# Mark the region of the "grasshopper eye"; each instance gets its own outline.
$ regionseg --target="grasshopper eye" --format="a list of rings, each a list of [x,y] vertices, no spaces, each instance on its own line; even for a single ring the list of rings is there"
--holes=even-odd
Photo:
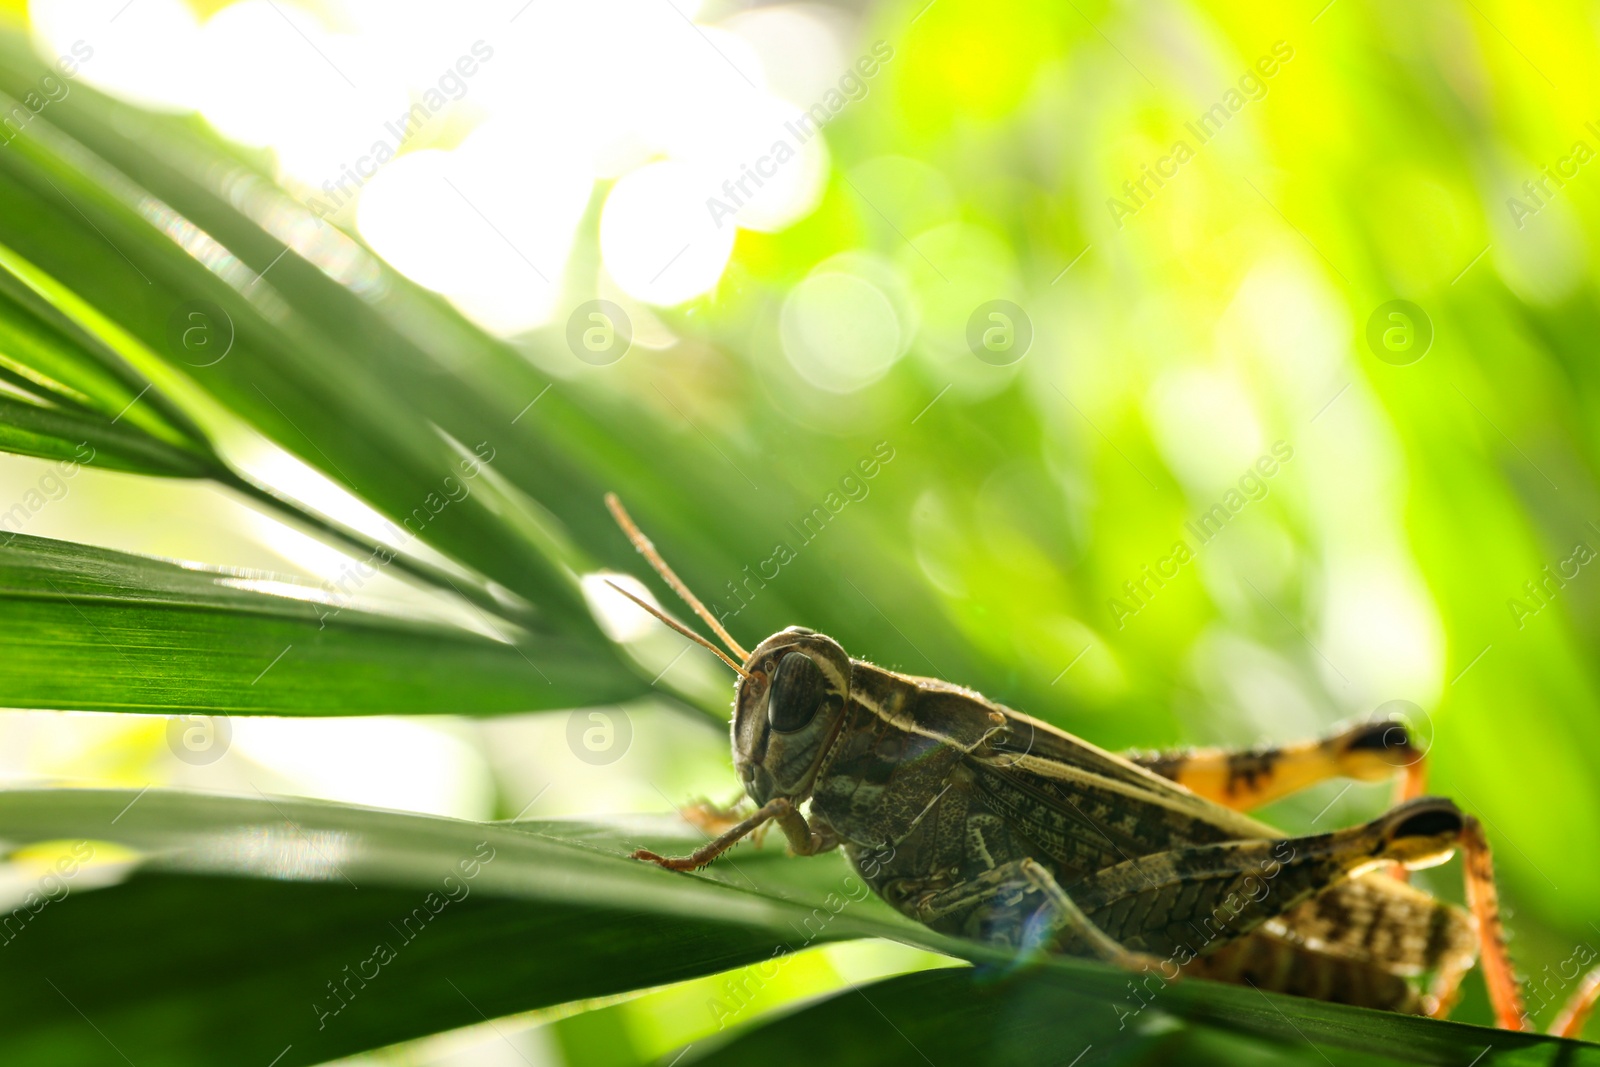
[[[770,686],[768,705],[768,719],[772,729],[780,733],[790,733],[800,730],[810,723],[826,697],[826,679],[820,668],[807,656],[799,652],[793,652],[779,661]]]

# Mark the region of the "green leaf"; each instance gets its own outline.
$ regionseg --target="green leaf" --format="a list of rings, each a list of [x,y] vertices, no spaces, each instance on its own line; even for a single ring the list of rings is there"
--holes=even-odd
[[[305,1064],[528,1009],[692,977],[764,959],[809,908],[705,878],[676,876],[623,857],[620,832],[577,824],[487,825],[299,800],[209,797],[170,792],[62,790],[0,793],[0,837],[13,842],[86,840],[100,858],[116,855],[108,841],[150,857],[125,883],[87,892],[88,871],[66,881],[71,895],[32,914],[0,916],[0,968],[9,996],[0,1000],[0,1061],[39,1065],[160,1064],[170,1067],[223,1063]],[[738,869],[765,882],[785,856],[740,856]],[[367,965],[379,943],[389,945],[393,960]],[[349,980],[345,1006],[329,988]],[[810,869],[838,873],[837,860]]]
[[[24,535],[12,535],[0,548],[0,600],[5,606],[5,655],[0,657],[0,707],[138,711],[212,711],[273,714],[441,713],[485,714],[600,703],[636,695],[643,683],[580,640],[519,635],[519,646],[446,624],[419,622],[355,597],[268,574],[185,565]]]
[[[885,627],[878,605],[891,587],[899,612],[932,619],[934,600],[910,580],[917,568],[900,538],[885,538],[872,550],[855,589],[835,579],[773,584],[748,576],[773,550],[773,534],[816,508],[830,485],[805,476],[796,490],[778,472],[753,491],[697,419],[643,378],[629,387],[649,404],[579,381],[552,380],[537,367],[572,356],[541,337],[536,360],[468,324],[439,297],[420,289],[271,182],[255,165],[192,122],[144,113],[83,88],[35,118],[0,158],[0,195],[23,207],[0,215],[0,237],[57,282],[70,279],[73,299],[93,308],[79,318],[128,362],[184,404],[184,387],[231,411],[398,523],[417,515],[473,449],[495,458],[468,498],[422,524],[421,540],[531,603],[541,627],[602,642],[570,576],[598,562],[644,570],[600,504],[605,490],[619,490],[698,589],[732,609],[725,587],[763,588],[754,611],[740,615],[737,631],[748,644],[791,622],[822,623],[859,655],[898,655],[907,669],[981,682],[981,662],[952,631],[927,627],[907,642]],[[236,332],[232,354],[213,366],[195,367],[170,349],[169,317],[196,299],[222,307]],[[0,38],[0,89],[22,93],[37,75],[37,59],[17,40]],[[828,482],[834,482],[872,448],[855,443],[829,447]],[[803,567],[824,566],[814,548]],[[652,374],[642,362],[625,373]]]
[[[761,1026],[751,1026],[720,1043],[693,1050],[682,1063],[703,1065],[831,1063],[842,1066],[958,1062],[971,1058],[992,1065],[1070,1064],[1091,1047],[1096,1061],[1426,1065],[1461,1067],[1474,1063],[1521,1067],[1600,1064],[1600,1046],[1269,994],[1248,988],[1192,979],[1164,986],[1136,987],[1148,1003],[1142,1009],[1124,974],[1080,961],[1064,960],[1019,976],[1003,977],[983,969],[932,970],[888,979],[857,990],[844,991]]]
[[[119,357],[78,325],[48,298],[51,288],[37,269],[6,248],[0,246],[0,383],[11,390],[0,394],[0,449],[120,470],[179,477],[203,476],[223,469],[200,430]]]
[[[169,444],[205,450],[204,436],[197,426],[162,394],[148,392],[150,383],[117,354],[114,348],[80,323],[83,307],[67,290],[9,248],[0,245],[0,364],[29,388],[43,388],[53,399],[76,403],[143,430]]]
[[[229,467],[216,453],[206,433],[170,401],[163,390],[129,366],[116,349],[145,356],[144,363],[166,387],[186,397],[225,433],[237,436],[245,430],[178,374],[161,367],[136,341],[67,288],[13,252],[0,245],[0,384],[9,385],[16,396],[0,395],[0,449],[152,475],[212,478],[344,549],[365,557],[376,548],[373,542],[342,523]],[[499,595],[471,572],[454,572],[405,550],[394,554],[397,567],[442,589],[450,588],[491,616],[532,614],[528,606]],[[205,366],[226,358],[235,342],[225,313],[210,304],[202,310],[179,308],[180,337],[199,331],[212,346],[224,346]],[[423,526],[470,476],[423,500],[425,505],[401,521],[409,528],[420,519]],[[204,325],[189,325],[196,315]]]
[[[593,626],[568,573],[598,561],[643,570],[601,505],[605,490],[620,491],[704,594],[719,597],[771,553],[773,532],[809,513],[834,486],[808,476],[797,490],[776,474],[754,491],[719,447],[696,432],[705,426],[644,379],[632,385],[648,405],[580,381],[551,380],[521,351],[486,335],[278,187],[258,167],[193,123],[142,112],[83,87],[35,118],[0,158],[0,195],[26,208],[0,215],[0,236],[126,334],[114,346],[131,365],[163,386],[175,374],[397,522],[411,516],[447,477],[458,477],[463,450],[486,449],[495,475],[425,526],[422,540],[534,603],[542,614],[576,632]],[[748,644],[789,623],[834,620],[834,634],[864,654],[877,655],[886,629],[875,605],[844,583],[816,581],[773,586],[738,623]],[[195,368],[170,349],[168,317],[196,299],[222,307],[236,332],[233,353],[213,366]],[[891,647],[909,669],[975,680],[977,662],[955,634],[928,631]],[[37,76],[37,60],[20,41],[0,37],[0,89],[22,93]],[[901,542],[875,548],[862,584],[915,573]],[[858,442],[829,448],[827,482],[834,482],[872,447]],[[927,615],[933,600],[907,581],[894,590],[905,611]],[[541,336],[538,364],[576,359]]]
[[[211,478],[346,550],[368,556],[377,546],[347,526],[230,468],[215,452],[205,432],[175,406],[159,388],[130,367],[102,337],[113,338],[127,350],[138,351],[138,344],[62,285],[14,253],[0,245],[0,384],[9,385],[15,395],[0,394],[0,450],[151,475]],[[495,595],[477,576],[458,570],[455,574],[404,550],[394,554],[397,567],[442,589],[450,588],[490,615],[525,614],[524,606]],[[163,381],[193,399],[199,394],[170,373]],[[206,334],[217,332],[214,306],[196,314],[207,316]],[[213,407],[208,412],[213,422],[228,418]],[[233,338],[215,340],[231,349]]]
[[[750,964],[817,928],[819,941],[880,935],[980,961],[980,968],[912,975],[836,996],[784,1019],[744,1027],[724,1046],[695,1049],[706,1063],[919,1062],[910,1045],[940,1062],[1067,1063],[1086,1045],[1146,1044],[1182,1019],[1205,1048],[1228,1044],[1220,1031],[1249,1036],[1249,1050],[1298,1047],[1301,1061],[1322,1062],[1305,1041],[1337,1063],[1373,1061],[1349,1053],[1460,1067],[1491,1046],[1493,1064],[1600,1064],[1595,1046],[1337,1006],[1192,979],[1155,991],[1152,1003],[1126,1031],[1114,1006],[1128,997],[1126,973],[1080,960],[1051,960],[1019,973],[983,947],[942,937],[896,915],[874,897],[827,909],[847,870],[837,854],[806,860],[785,856],[776,843],[740,852],[702,875],[677,875],[626,858],[637,842],[684,849],[696,838],[677,820],[484,824],[301,800],[209,797],[159,790],[42,790],[0,792],[0,838],[15,844],[64,841],[105,861],[134,850],[144,858],[121,884],[91,891],[93,866],[44,884],[59,899],[0,918],[0,967],[8,993],[0,1003],[0,1053],[9,1063],[66,1064],[248,1062],[303,1064],[520,1011],[613,994]]]
[[[212,473],[212,467],[203,458],[173,447],[139,431],[121,428],[103,419],[68,408],[48,407],[0,395],[0,450],[58,460],[74,465],[80,463],[116,470],[181,477],[197,477]]]
[[[465,691],[442,709],[487,711],[606,701],[645,691],[645,681],[596,627],[574,577],[584,555],[569,547],[553,517],[491,465],[514,420],[485,421],[483,397],[504,390],[444,366],[440,336],[424,344],[408,335],[398,304],[374,308],[352,280],[386,270],[344,235],[324,226],[328,247],[358,259],[354,275],[337,271],[311,247],[277,245],[255,275],[243,266],[253,252],[225,255],[213,237],[107,161],[42,119],[0,153],[0,194],[20,209],[1,213],[0,246],[0,350],[12,353],[10,383],[31,386],[33,393],[0,402],[0,447],[60,458],[90,454],[109,466],[155,474],[205,474],[367,556],[374,549],[336,521],[295,504],[280,488],[257,484],[223,466],[189,412],[214,420],[244,417],[388,515],[397,534],[440,548],[464,568],[433,565],[406,549],[392,554],[397,567],[470,601],[491,630],[517,634],[518,651],[539,681],[538,694],[512,697],[490,672],[491,704],[472,710]],[[104,146],[129,151],[170,184],[163,191],[191,200],[210,229],[251,250],[272,245],[262,213],[285,204],[282,194],[258,184],[254,212],[237,196],[247,175],[170,124],[155,122],[130,142],[130,126],[153,121],[84,90],[57,117],[79,109]],[[423,656],[381,696],[383,664],[365,664],[368,692],[360,701],[286,688],[276,696],[210,694],[223,706],[292,712],[291,700],[311,700],[313,711],[440,709],[445,684],[400,685],[430,660]],[[18,701],[71,707],[183,706],[166,690],[192,691],[196,682],[146,683],[160,693],[125,702],[126,682],[82,686],[38,672]],[[172,348],[171,324],[198,300],[212,301],[231,338],[225,356],[199,367]],[[250,671],[261,650],[216,634],[186,633],[177,641],[201,649],[217,644],[246,659],[227,674],[248,683],[291,640],[285,639]],[[4,38],[1,79],[36,64],[17,39]],[[494,346],[456,319],[455,329],[495,355],[498,368],[528,366],[507,348]],[[216,165],[232,169],[223,195]],[[181,165],[149,165],[165,152]],[[204,182],[194,182],[193,166],[209,169]],[[510,678],[528,674],[512,662]]]
[[[444,511],[429,504],[456,495],[472,469],[498,455],[520,432],[507,405],[530,384],[547,385],[520,357],[457,320],[448,335],[427,328],[428,308],[439,304],[385,268],[368,252],[183,124],[138,113],[84,88],[0,152],[0,196],[14,208],[0,214],[0,241],[43,276],[29,283],[139,373],[182,405],[219,404],[366,501],[397,525],[418,526],[421,539],[529,601],[538,616],[604,645],[571,573],[572,551],[546,512],[514,486],[480,481]],[[225,358],[199,366],[172,347],[173,322],[198,303],[217,308],[234,342]],[[0,88],[22,89],[41,70],[22,40],[0,35]]]

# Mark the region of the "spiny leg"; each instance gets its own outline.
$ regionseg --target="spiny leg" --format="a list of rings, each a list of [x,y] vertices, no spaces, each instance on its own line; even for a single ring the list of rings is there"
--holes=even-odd
[[[1236,810],[1249,810],[1331,778],[1343,777],[1375,782],[1400,774],[1396,804],[1421,796],[1425,786],[1424,753],[1415,746],[1405,725],[1397,719],[1378,719],[1345,729],[1325,737],[1276,746],[1234,750],[1212,748],[1156,753],[1127,753],[1128,759],[1209,799]]]
[[[1507,946],[1500,914],[1491,850],[1480,822],[1466,815],[1460,834],[1467,902],[1477,926],[1486,985],[1498,1025],[1511,1030],[1530,1030],[1534,1028],[1527,1013]],[[1588,972],[1549,1030],[1556,1036],[1576,1037],[1600,995],[1600,967]],[[1434,1014],[1441,1018],[1454,1002],[1461,975],[1441,975],[1433,990],[1438,1006]]]
[[[839,841],[832,832],[821,827],[812,828],[790,800],[779,797],[768,801],[753,813],[712,840],[684,857],[665,857],[646,849],[639,849],[631,854],[631,858],[655,863],[670,870],[691,871],[707,865],[741,840],[774,819],[784,832],[792,850],[799,855],[811,855],[836,847]]]
[[[1346,848],[1327,844],[1345,837],[1352,849],[1343,864],[1355,863],[1354,871],[1371,865],[1373,859],[1390,859],[1403,866],[1422,867],[1445,861],[1457,847],[1462,852],[1467,904],[1475,934],[1471,948],[1450,930],[1457,925],[1455,907],[1436,902],[1416,914],[1414,936],[1411,949],[1424,945],[1430,958],[1405,961],[1434,971],[1434,981],[1422,1004],[1426,1013],[1436,1018],[1446,1018],[1457,1000],[1460,983],[1476,956],[1484,968],[1485,982],[1498,1026],[1514,1030],[1532,1029],[1505,941],[1490,849],[1481,824],[1446,801],[1426,798],[1398,806],[1366,826],[1306,840],[1322,843],[1318,850],[1336,853]],[[1300,912],[1301,924],[1293,912],[1286,916],[1290,932],[1333,947],[1359,931],[1319,927],[1318,905],[1309,903]],[[1600,990],[1600,969],[1595,970],[1573,998],[1551,1032],[1579,1027]],[[1389,926],[1406,923],[1407,897],[1420,906],[1424,895],[1397,885],[1380,893]],[[1330,894],[1347,896],[1363,889],[1369,897],[1383,880],[1374,875],[1342,883],[1317,893],[1319,901],[1331,901]],[[1361,937],[1363,944],[1386,927],[1369,925]],[[1363,837],[1376,840],[1363,860]],[[1353,902],[1346,899],[1332,909],[1335,913],[1347,910]],[[1392,964],[1403,962],[1391,949]],[[1340,916],[1341,923],[1349,925],[1350,916]],[[1367,916],[1369,923],[1382,913]],[[1080,887],[1080,897],[1090,896]]]
[[[713,838],[721,835],[740,823],[752,810],[746,802],[747,798],[742,795],[738,800],[726,805],[717,804],[706,798],[697,798],[678,810],[680,816]],[[756,834],[758,840],[762,831],[758,830]]]
[[[1475,818],[1465,815],[1459,836],[1462,847],[1466,902],[1475,922],[1479,943],[1479,956],[1490,1001],[1500,1027],[1513,1030],[1529,1029],[1528,1020],[1505,940],[1490,849],[1481,825]],[[1430,1014],[1443,1019],[1458,998],[1458,987],[1463,974],[1441,975],[1432,990],[1435,1006]]]
[[[1507,947],[1500,917],[1491,850],[1481,824],[1475,819],[1467,816],[1462,836],[1467,901],[1477,921],[1486,986],[1500,1026],[1509,1029],[1532,1030],[1533,1026],[1527,1014]],[[1577,1037],[1600,995],[1600,966],[1586,975],[1550,1028],[1551,1035]]]
[[[1555,1036],[1570,1038],[1579,1037],[1590,1014],[1600,996],[1600,966],[1588,973],[1555,1020],[1550,1028],[1549,1033]]]

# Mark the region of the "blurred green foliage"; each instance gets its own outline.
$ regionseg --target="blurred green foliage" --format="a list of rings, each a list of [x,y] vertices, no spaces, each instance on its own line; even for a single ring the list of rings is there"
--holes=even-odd
[[[763,487],[756,493],[712,453],[670,480],[712,524],[752,547],[720,567],[688,563],[690,582],[712,597],[796,512],[771,503],[772,481],[816,499],[872,440],[892,441],[897,455],[871,489],[736,619],[743,640],[796,620],[835,633],[854,654],[967,684],[1109,747],[1251,742],[1297,736],[1405,699],[1424,709],[1434,786],[1490,822],[1524,967],[1534,976],[1597,938],[1600,719],[1593,665],[1600,583],[1574,560],[1598,546],[1594,261],[1600,184],[1567,156],[1600,150],[1594,119],[1595,28],[1582,6],[1309,4],[1288,6],[939,3],[877,8],[863,39],[885,38],[897,49],[867,98],[828,128],[836,171],[820,211],[780,236],[742,238],[722,289],[676,321],[707,343],[616,369],[654,380]],[[863,247],[895,265],[912,290],[922,329],[886,380],[844,397],[809,389],[777,353],[772,306],[818,261]],[[1030,352],[1008,369],[983,365],[962,344],[967,314],[994,297],[1021,304],[1036,331]],[[1409,366],[1384,361],[1365,341],[1370,317],[1392,299],[1414,301],[1432,324],[1432,348]],[[1267,492],[1204,544],[1185,525],[1210,510],[1276,440],[1294,448]],[[1384,793],[1332,785],[1267,814],[1300,829],[1331,802],[1341,822],[1375,813]],[[1109,603],[1182,540],[1196,556],[1129,617]],[[1268,56],[1287,56],[1221,125],[1195,125]],[[1172,177],[1127,191],[1182,142],[1194,151]],[[693,434],[641,379],[632,392],[686,438]],[[672,557],[693,556],[687,532],[658,519]]]
[[[514,345],[491,340],[378,264],[382,283],[354,293],[320,272],[308,244],[256,286],[305,215],[195,121],[151,117],[83,91],[0,156],[0,242],[127,331],[117,350],[139,372],[217,403],[389,515],[403,514],[457,459],[450,443],[493,438],[505,484],[491,504],[445,511],[423,540],[533,607],[518,616],[536,638],[569,632],[600,648],[571,574],[597,566],[644,572],[601,508],[600,493],[616,489],[685,578],[748,645],[792,622],[824,629],[860,658],[965,684],[1111,749],[1300,738],[1398,699],[1416,704],[1435,789],[1489,824],[1522,966],[1538,982],[1579,946],[1600,943],[1600,715],[1592,653],[1600,628],[1600,578],[1586,562],[1600,544],[1596,267],[1600,173],[1577,158],[1599,150],[1594,13],[1582,4],[1100,4],[916,0],[869,8],[859,38],[891,45],[895,56],[826,130],[833,165],[819,209],[778,235],[741,231],[727,274],[713,294],[661,314],[676,340],[602,368],[579,363],[565,347],[564,320]],[[881,378],[851,391],[819,388],[786,353],[783,317],[797,285],[828,271],[874,278],[893,304],[905,352]],[[239,321],[241,354],[211,375],[171,366],[162,342],[173,307],[195,297],[221,301]],[[1371,817],[1388,790],[1330,783],[1265,813],[1291,832]],[[1032,327],[1027,354],[1004,367],[979,359],[967,341],[972,314],[993,299],[1016,303]],[[249,270],[233,277],[140,215],[142,189],[199,224]],[[575,252],[576,299],[598,293],[593,212]],[[0,88],[22,92],[33,72],[14,42]],[[1382,345],[1395,326],[1432,339],[1420,357]],[[650,677],[587,647],[633,693]],[[1428,887],[1458,896],[1458,866],[1424,875]],[[1457,1018],[1488,1021],[1476,978]],[[694,686],[684,699],[716,712],[722,691]],[[1397,299],[1421,309],[1408,323],[1378,312]],[[511,418],[554,383],[528,419]]]

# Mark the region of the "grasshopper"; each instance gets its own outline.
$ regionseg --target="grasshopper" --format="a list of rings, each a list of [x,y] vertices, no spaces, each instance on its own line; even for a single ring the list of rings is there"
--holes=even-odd
[[[1444,1017],[1454,1005],[1462,978],[1479,958],[1498,1026],[1532,1029],[1505,942],[1487,837],[1478,821],[1447,799],[1424,795],[1424,754],[1397,718],[1360,723],[1322,738],[1274,748],[1117,755],[955,684],[889,670],[850,656],[829,636],[793,625],[745,651],[674,573],[612,494],[606,504],[637,550],[723,641],[736,659],[678,620],[612,582],[614,590],[718,656],[738,673],[731,730],[734,766],[755,811],[746,817],[702,808],[697,822],[721,833],[685,857],[666,857],[641,848],[632,856],[679,872],[698,869],[771,822],[778,825],[795,855],[809,856],[840,848],[866,883],[895,910],[940,932],[1031,954],[1051,951],[1093,957],[1170,981],[1186,974],[1359,1006]],[[1293,838],[1245,814],[1248,809],[1334,777],[1399,780],[1397,805],[1365,825]],[[1446,862],[1459,849],[1463,855],[1467,908],[1439,900],[1407,884],[1406,871]],[[1599,966],[1580,982],[1550,1032],[1576,1037],[1600,994]]]

